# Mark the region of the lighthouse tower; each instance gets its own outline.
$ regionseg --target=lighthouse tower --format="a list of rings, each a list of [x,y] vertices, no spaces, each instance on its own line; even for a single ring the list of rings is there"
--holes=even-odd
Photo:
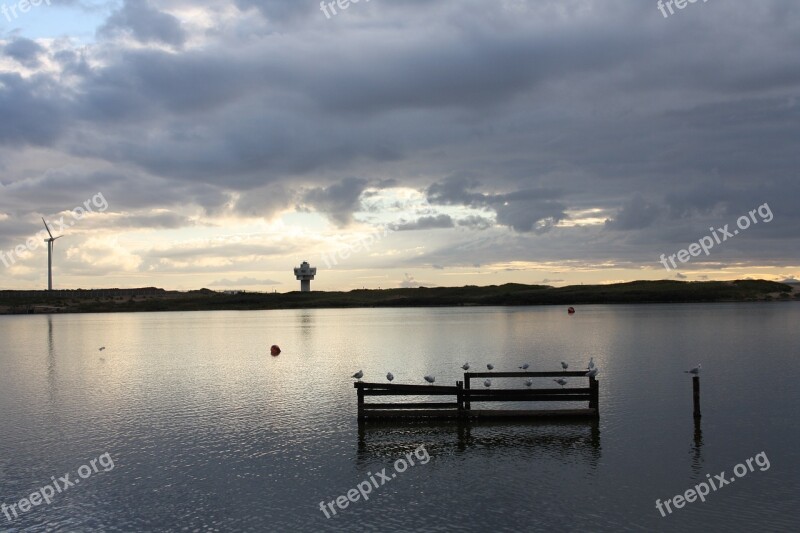
[[[304,261],[299,268],[294,268],[295,278],[301,282],[301,292],[311,292],[310,282],[315,278],[317,269],[310,267],[308,262]]]

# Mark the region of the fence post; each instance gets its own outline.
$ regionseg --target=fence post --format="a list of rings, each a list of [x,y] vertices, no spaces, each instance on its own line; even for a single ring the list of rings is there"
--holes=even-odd
[[[699,376],[693,376],[693,396],[694,418],[701,418],[700,401],[700,387]]]
[[[357,382],[353,385],[357,388],[358,404],[358,416],[359,420],[364,419],[364,394],[363,383]]]
[[[599,417],[599,383],[594,377],[590,376],[590,395],[589,408],[592,408],[596,410],[595,416]]]
[[[458,410],[460,413],[463,409],[464,405],[463,385],[464,385],[462,381],[457,381],[456,385],[457,389],[457,398]]]
[[[465,410],[471,410],[471,403],[469,399],[470,395],[469,391],[470,389],[470,378],[466,372],[464,374],[464,386],[466,395],[464,401],[464,406]]]

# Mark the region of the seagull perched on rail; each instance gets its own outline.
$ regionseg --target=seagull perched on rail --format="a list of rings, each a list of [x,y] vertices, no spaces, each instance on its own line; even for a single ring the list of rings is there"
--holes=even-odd
[[[563,387],[568,383],[566,379],[560,378],[552,380],[554,381]]]
[[[562,361],[561,364],[563,370],[565,371],[567,370],[569,365],[566,362]]]
[[[588,370],[595,368],[595,364],[593,360],[593,357],[590,357],[590,360],[587,367]]]
[[[359,370],[358,372],[353,375],[352,374],[352,378],[355,378],[360,381],[361,379],[364,375],[363,370]]]
[[[686,371],[685,372],[685,373],[689,373],[695,375],[693,376],[698,376],[701,370],[701,364],[698,364],[698,365],[690,370]]]
[[[492,383],[491,379],[487,378],[484,382],[484,386],[487,387],[491,387]]]
[[[466,362],[465,364],[460,367],[465,371],[469,370],[470,366],[469,362]]]
[[[391,382],[394,378],[394,376],[390,371],[386,376],[387,380]]]
[[[424,375],[425,382],[426,380],[429,384],[433,384],[435,381],[435,377],[431,375],[427,375],[425,377]]]
[[[525,370],[529,368],[529,363],[525,363],[521,366],[517,368]]]
[[[486,365],[488,370],[490,370],[490,371],[494,369],[494,365],[492,364],[488,364]]]
[[[598,374],[599,370],[599,368],[594,367],[585,374],[587,376],[593,378]]]

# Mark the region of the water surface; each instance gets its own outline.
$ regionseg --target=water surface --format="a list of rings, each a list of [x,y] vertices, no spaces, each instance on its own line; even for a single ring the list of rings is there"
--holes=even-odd
[[[795,303],[749,304],[583,306],[571,318],[561,307],[313,310],[0,317],[0,503],[13,504],[44,485],[108,452],[115,468],[99,472],[11,522],[0,513],[0,530],[51,531],[619,531],[796,530],[800,522],[800,432],[795,421],[799,398],[800,307]],[[414,423],[357,425],[352,373],[362,368],[368,381],[380,381],[392,370],[396,382],[421,383],[423,375],[434,374],[439,385],[462,379],[460,366],[467,360],[477,368],[493,362],[497,370],[512,370],[526,361],[536,370],[557,370],[561,360],[583,367],[591,354],[600,367],[601,416],[598,423]],[[670,498],[723,471],[731,478],[734,466],[764,451],[771,468],[753,472],[662,519],[654,500]],[[411,467],[328,520],[319,507],[346,492],[422,445],[431,460]],[[702,422],[697,426],[692,418],[691,381],[683,371],[702,361]],[[280,344],[284,354],[270,358],[269,345]]]

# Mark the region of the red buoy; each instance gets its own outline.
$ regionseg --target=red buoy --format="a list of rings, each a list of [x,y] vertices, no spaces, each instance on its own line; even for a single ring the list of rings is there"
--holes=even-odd
[[[271,348],[271,354],[272,356],[276,356],[280,355],[281,351],[280,347],[276,345],[272,345]]]
[[[568,310],[568,314],[575,314],[575,310],[574,307],[569,307]]]

